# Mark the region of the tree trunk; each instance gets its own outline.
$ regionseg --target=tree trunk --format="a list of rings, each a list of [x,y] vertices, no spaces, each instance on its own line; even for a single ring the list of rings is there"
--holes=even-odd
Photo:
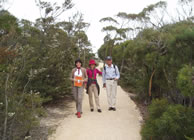
[[[120,73],[122,73],[124,65],[124,56],[122,59],[121,66]]]
[[[193,97],[188,98],[190,99],[189,103],[189,107],[192,107],[193,101]]]
[[[151,75],[149,82],[149,97],[153,96],[152,95],[151,91],[152,89],[152,83],[153,77],[155,73],[156,70],[154,70]]]
[[[121,66],[120,73],[122,73],[124,65],[124,60],[125,56],[124,55],[125,47],[123,47],[123,51],[122,58]]]
[[[111,45],[110,49],[109,56],[112,56],[112,51],[113,47]]]
[[[114,45],[114,41],[113,39],[110,43],[110,49],[109,56],[112,56],[112,53]]]
[[[86,63],[85,56],[86,58],[85,51],[85,46],[84,49],[84,65],[82,66],[86,67]]]
[[[5,99],[4,97],[5,103],[5,117],[4,122],[3,135],[2,140],[6,140],[7,129],[7,125],[8,113],[8,103],[7,90],[8,86],[9,74],[8,74],[6,79],[5,88]]]

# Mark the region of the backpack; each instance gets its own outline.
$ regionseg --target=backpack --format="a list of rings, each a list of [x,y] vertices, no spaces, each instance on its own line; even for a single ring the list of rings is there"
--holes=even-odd
[[[116,65],[113,64],[113,66],[115,70],[115,74],[117,75],[116,69]],[[106,66],[104,66],[104,69],[106,75]]]

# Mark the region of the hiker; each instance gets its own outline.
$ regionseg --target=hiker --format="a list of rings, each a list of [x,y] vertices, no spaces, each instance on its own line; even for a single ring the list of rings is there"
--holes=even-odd
[[[116,102],[117,88],[117,84],[119,77],[120,79],[120,74],[117,66],[113,64],[112,63],[112,58],[111,56],[107,56],[106,59],[106,63],[103,69],[103,87],[106,88],[108,102],[109,108],[108,110],[111,111],[111,110],[116,111]]]
[[[96,68],[96,64],[95,60],[90,60],[89,63],[89,69],[87,69],[88,80],[87,85],[87,92],[86,92],[88,95],[89,99],[89,103],[91,112],[95,111],[94,110],[93,96],[94,94],[95,100],[95,101],[97,109],[97,110],[100,114],[102,111],[100,107],[99,98],[100,89],[96,78],[97,74],[103,75],[101,74],[103,73]]]
[[[72,71],[71,76],[71,78],[70,78],[72,82],[72,90],[76,104],[76,108],[77,112],[76,114],[78,118],[81,118],[82,110],[82,106],[83,92],[85,85],[84,85],[87,81],[87,76],[86,69],[84,68],[82,68],[82,61],[79,59],[78,58],[75,62],[75,67]]]

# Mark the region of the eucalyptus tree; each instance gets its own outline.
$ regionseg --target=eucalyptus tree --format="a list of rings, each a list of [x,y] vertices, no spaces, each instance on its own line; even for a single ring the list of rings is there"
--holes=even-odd
[[[91,51],[91,47],[90,49],[91,44],[86,33],[90,25],[90,24],[84,21],[83,14],[82,14],[79,12],[78,12],[71,17],[70,17],[68,21],[63,21],[58,23],[60,24],[57,25],[61,26],[64,31],[67,32],[68,35],[72,37],[72,42],[75,43],[78,49],[78,53],[77,57],[82,58],[84,61],[84,66],[86,66],[86,61],[87,53],[88,55]]]
[[[88,39],[86,34],[84,31],[85,26],[80,23],[84,23],[83,16],[81,22],[76,22],[76,27],[79,31],[76,30],[74,34],[70,35],[67,29],[64,28],[58,19],[64,12],[72,8],[73,5],[70,0],[66,0],[60,7],[57,3],[51,3],[38,0],[36,2],[40,9],[41,17],[34,23],[24,19],[23,20],[19,20],[8,12],[2,10],[0,13],[0,55],[0,92],[4,94],[0,94],[0,139],[6,140],[9,139],[24,139],[25,135],[30,135],[30,131],[36,126],[38,125],[38,119],[41,114],[42,116],[42,104],[49,101],[64,97],[71,92],[71,83],[69,80],[69,74],[74,64],[74,60],[77,56],[78,58],[79,50],[78,46],[75,40],[81,40],[84,45],[86,46]],[[87,48],[85,52],[85,57],[92,57],[92,52]]]
[[[125,67],[124,65],[122,72],[124,76],[121,77],[120,84],[131,92],[136,93],[139,100],[146,104],[152,104],[149,109],[149,115],[143,126],[141,134],[145,140],[151,139],[155,140],[162,139],[192,139],[193,137],[194,124],[193,117],[193,91],[194,77],[193,68],[194,62],[193,60],[194,56],[193,43],[194,39],[193,24],[194,26],[193,17],[194,16],[193,9],[193,0],[180,0],[177,6],[178,8],[178,17],[169,15],[166,2],[160,2],[150,5],[142,10],[140,13],[135,14],[119,13],[118,15],[123,18],[129,27],[133,29],[129,33],[134,32],[127,41],[121,40],[120,43],[114,44],[114,48],[112,50],[112,55],[115,62],[118,66],[121,66],[121,59],[124,54]],[[103,58],[107,44],[104,43],[98,51],[100,58]],[[112,27],[107,28],[116,34],[115,27],[119,27],[120,24],[115,26],[111,23]],[[107,35],[105,39],[110,40],[112,36]],[[124,51],[122,51],[122,46],[126,46]],[[111,22],[115,19],[109,18]],[[181,132],[176,136],[177,132]],[[163,98],[166,100],[159,100]]]
[[[107,51],[106,53],[111,56],[112,54],[112,50],[115,44],[116,43],[120,41],[121,41],[127,37],[126,34],[126,32],[130,30],[129,28],[125,28],[124,29],[123,24],[120,24],[117,19],[115,19],[111,17],[105,17],[107,18],[103,18],[99,21],[102,22],[107,22],[111,25],[108,25],[104,27],[103,27],[102,31],[105,32],[106,32],[106,36],[104,38],[104,43],[108,45],[110,49],[108,53]]]
[[[194,92],[194,67],[187,65],[185,65],[179,72],[178,76],[177,77],[177,84],[183,95],[183,96],[188,97],[189,97],[190,101],[189,102],[189,106],[191,107],[193,106]]]
[[[168,86],[170,90],[168,94],[172,100],[176,102],[177,98],[174,93],[178,93],[176,85],[176,81],[171,77],[176,77],[177,71],[182,67],[174,66],[169,66],[170,60],[174,51],[174,56],[178,56],[176,55],[179,54],[179,50],[175,51],[173,45],[174,40],[178,41],[178,38],[174,38],[176,33],[177,35],[183,33],[185,28],[193,30],[190,28],[192,24],[191,19],[192,15],[189,16],[188,20],[179,24],[176,24],[176,19],[171,20],[167,10],[166,12],[167,3],[162,1],[155,4],[152,4],[143,9],[140,13],[134,14],[129,14],[121,12],[117,15],[125,21],[126,25],[125,27],[131,28],[133,33],[130,38],[125,40],[133,40],[131,41],[127,41],[123,43],[115,45],[115,50],[113,54],[113,59],[119,59],[125,56],[125,68],[122,67],[121,62],[117,62],[117,65],[121,66],[123,74],[129,73],[129,70],[134,73],[135,72],[144,75],[144,84],[142,83],[146,88],[143,90],[147,92],[150,97],[152,96],[152,91],[158,95],[153,95],[159,97],[163,94],[161,89],[165,89],[166,86]],[[102,50],[105,50],[107,44],[104,43],[102,47],[98,50],[101,57],[105,54]],[[192,50],[190,47],[186,47],[190,50],[189,54],[185,52],[188,57],[192,58]],[[183,58],[182,53],[181,55],[182,57],[177,58],[173,58],[173,60],[178,60]],[[137,66],[139,70],[133,71],[131,68],[132,66],[135,70]],[[186,46],[183,40],[181,48]],[[125,52],[120,48],[126,46]],[[114,26],[110,30],[117,30]],[[178,63],[187,63],[180,60]],[[109,18],[111,22],[116,20]],[[109,39],[110,35],[105,38]],[[175,46],[181,43],[174,44]],[[122,52],[119,56],[119,51]],[[166,80],[169,82],[162,82]],[[131,63],[134,61],[135,59],[135,63]],[[191,8],[193,6],[190,4]],[[181,50],[184,52],[185,50]],[[187,57],[183,57],[186,59]],[[155,91],[159,89],[159,91]],[[131,51],[131,53],[128,52]]]
[[[117,20],[111,17],[107,17],[100,20],[102,22],[109,22],[110,25],[106,26],[101,30],[104,32],[106,32],[106,35],[104,39],[108,47],[105,50],[104,56],[105,54],[106,56],[107,49],[109,49],[109,55],[112,55],[112,49],[115,44],[116,40],[117,42],[119,41],[120,43],[126,41],[126,40],[135,38],[138,33],[142,30],[149,27],[149,28],[154,27],[154,28],[158,28],[162,26],[163,19],[163,15],[160,19],[159,16],[159,15],[155,13],[159,10],[162,11],[164,11],[166,8],[166,2],[162,2],[162,1],[155,4],[150,5],[142,10],[140,13],[136,14],[129,14],[122,12],[118,13],[116,17],[118,19]],[[124,63],[125,57],[124,55],[125,47],[123,44],[122,55],[121,68],[121,72],[122,74]],[[152,81],[152,77],[154,76],[151,76],[150,81]],[[154,17],[153,15],[155,14],[156,16]],[[159,43],[158,43],[158,45],[162,45]],[[160,39],[158,42],[161,42]],[[153,73],[152,75],[154,75],[154,70]],[[160,12],[163,13],[165,13],[164,12]],[[109,48],[110,46],[110,50]]]
[[[118,14],[115,18],[109,17],[102,18],[100,21],[102,23],[106,23],[106,26],[101,30],[104,32],[106,32],[106,36],[104,38],[104,44],[101,49],[101,51],[99,48],[98,54],[104,58],[100,58],[103,59],[108,55],[112,56],[113,54],[113,49],[116,45],[121,43],[129,39],[129,34],[131,31],[133,29],[127,26],[126,27],[127,23],[125,19],[124,19]],[[124,55],[122,56],[120,72],[122,73],[122,71],[124,63]],[[124,44],[121,51],[124,52],[125,48]],[[102,54],[100,55],[100,54],[103,50],[103,56]]]
[[[1,21],[0,27],[1,31],[0,40],[1,40],[0,47],[0,77],[1,75],[0,84],[0,92],[2,93],[0,96],[0,104],[1,102],[0,109],[0,139],[6,140],[9,139],[18,139],[25,135],[35,124],[39,124],[35,116],[39,114],[37,110],[41,111],[40,110],[41,102],[39,95],[31,94],[27,94],[26,88],[30,81],[30,77],[27,82],[23,81],[24,84],[20,84],[19,80],[24,74],[25,65],[26,60],[21,41],[22,37],[22,30],[20,27],[19,20],[8,12],[6,11],[1,11],[0,17]],[[27,110],[24,109],[28,106]],[[33,101],[33,103],[29,101]],[[30,124],[26,124],[30,122]],[[23,131],[19,130],[23,129]],[[25,76],[28,77],[29,75]]]

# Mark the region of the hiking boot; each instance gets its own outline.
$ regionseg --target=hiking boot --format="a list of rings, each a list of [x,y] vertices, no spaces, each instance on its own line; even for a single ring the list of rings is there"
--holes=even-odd
[[[78,119],[79,118],[81,118],[81,113],[79,111],[77,114]]]
[[[114,111],[116,111],[116,108],[114,107],[111,109]]]
[[[110,106],[108,110],[110,111],[114,108],[111,107]]]
[[[103,111],[100,109],[96,110],[100,113]]]
[[[74,114],[77,115],[78,115],[78,111],[77,113]],[[80,113],[83,114],[83,112]]]

